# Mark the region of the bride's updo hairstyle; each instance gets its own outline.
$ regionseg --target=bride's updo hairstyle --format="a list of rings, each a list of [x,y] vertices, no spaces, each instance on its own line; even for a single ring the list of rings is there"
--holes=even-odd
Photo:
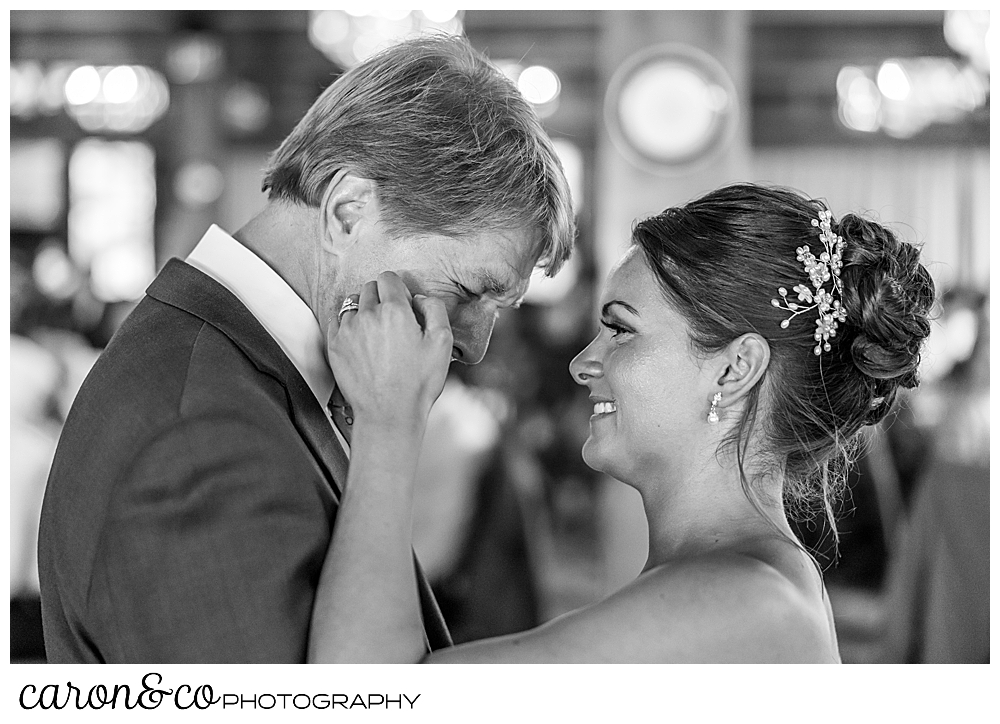
[[[879,224],[853,214],[830,220],[832,233],[843,238],[840,301],[846,316],[838,323],[828,351],[817,352],[817,309],[795,315],[771,303],[780,293],[811,282],[797,251],[806,245],[818,258],[825,249],[813,220],[820,220],[826,205],[786,189],[736,183],[638,223],[632,235],[659,282],[668,302],[687,319],[696,351],[718,352],[744,333],[756,332],[769,342],[771,359],[762,381],[751,392],[741,418],[725,444],[735,446],[745,492],[754,500],[744,466],[751,435],[762,457],[753,460],[753,469],[784,472],[784,500],[791,514],[800,518],[822,510],[833,526],[833,508],[861,427],[878,423],[889,411],[900,387],[915,388],[922,342],[930,332],[928,315],[934,300],[934,284],[919,258],[919,250]]]

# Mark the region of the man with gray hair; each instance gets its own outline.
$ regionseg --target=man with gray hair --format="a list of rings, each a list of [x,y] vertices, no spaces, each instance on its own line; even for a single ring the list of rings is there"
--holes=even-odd
[[[270,196],[265,209],[232,236],[213,225],[185,261],[169,260],[94,367],[69,414],[49,478],[41,522],[39,558],[46,649],[49,662],[304,662],[314,595],[348,465],[351,414],[327,362],[327,338],[337,330],[337,313],[365,283],[387,271],[396,273],[410,292],[442,300],[453,330],[453,359],[473,365],[483,359],[498,311],[518,304],[536,265],[553,275],[572,251],[573,223],[568,188],[555,152],[529,105],[510,82],[461,38],[425,37],[399,43],[346,72],[326,89],[273,155],[263,182]],[[417,578],[429,650],[450,644],[447,630],[418,565]]]

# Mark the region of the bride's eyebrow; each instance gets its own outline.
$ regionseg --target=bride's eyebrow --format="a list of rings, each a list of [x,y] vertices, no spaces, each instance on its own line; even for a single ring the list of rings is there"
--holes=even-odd
[[[611,300],[603,305],[601,312],[602,317],[607,316],[610,312],[612,307],[616,305],[620,306],[635,316],[640,316],[637,310],[626,302],[619,300]]]

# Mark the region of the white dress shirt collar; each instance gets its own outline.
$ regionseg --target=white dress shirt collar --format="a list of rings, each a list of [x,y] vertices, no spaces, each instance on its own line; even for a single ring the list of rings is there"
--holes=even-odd
[[[325,411],[336,382],[325,357],[325,341],[319,325],[312,311],[288,284],[262,259],[219,227],[213,224],[186,259],[188,263],[216,280],[237,296],[275,340],[302,376]]]

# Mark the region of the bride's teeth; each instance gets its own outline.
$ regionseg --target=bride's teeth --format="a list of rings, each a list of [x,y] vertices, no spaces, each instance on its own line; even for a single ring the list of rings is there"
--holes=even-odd
[[[594,414],[606,414],[611,413],[616,411],[616,404],[612,402],[600,402],[594,404]]]

